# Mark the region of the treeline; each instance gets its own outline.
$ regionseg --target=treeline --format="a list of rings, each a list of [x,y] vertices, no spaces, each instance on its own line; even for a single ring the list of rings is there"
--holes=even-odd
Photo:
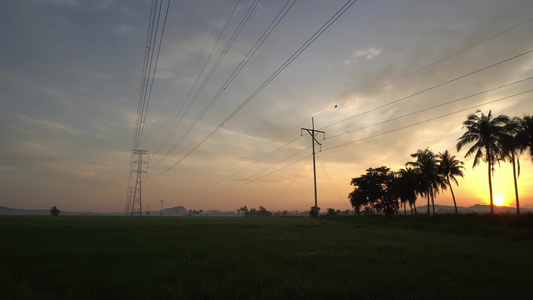
[[[317,211],[314,207],[311,207],[310,211],[300,211],[296,210],[292,211],[285,210],[281,211],[280,210],[273,212],[269,211],[261,205],[258,209],[254,208],[249,209],[246,205],[236,210],[237,214],[242,214],[247,217],[272,217],[299,216],[306,215],[307,213],[312,216],[314,216],[315,211],[319,213],[320,211],[320,207]],[[326,215],[348,214],[352,214],[354,212],[350,210],[336,210],[332,208],[328,208]]]
[[[394,171],[385,166],[367,169],[366,174],[353,178],[350,183],[355,188],[348,196],[356,214],[377,211],[390,215],[398,212],[403,205],[404,215],[408,203],[411,213],[416,213],[416,203],[417,197],[427,198],[428,215],[432,206],[435,215],[434,196],[440,192],[445,192],[449,187],[457,214],[457,204],[453,190],[452,183],[458,186],[457,177],[463,177],[464,165],[447,151],[436,153],[429,149],[420,150],[410,155],[415,161],[409,161],[405,164],[406,168]],[[490,110],[487,116],[478,110],[475,114],[469,115],[463,123],[463,127],[466,131],[458,140],[456,147],[458,152],[466,146],[471,145],[464,157],[474,156],[473,167],[477,166],[482,161],[487,163],[491,214],[494,214],[493,202],[492,179],[496,164],[503,162],[512,162],[517,213],[520,213],[518,185],[517,179],[520,173],[519,162],[519,156],[525,152],[530,154],[533,158],[533,116],[511,118],[505,115],[493,116]]]
[[[352,213],[355,212],[348,209],[344,210],[336,210],[333,208],[327,208],[326,210],[326,214],[324,214],[328,216],[335,215],[339,215],[343,214],[347,215]],[[321,208],[316,206],[313,206],[310,208],[309,215],[314,218],[318,216],[320,213]]]
[[[298,213],[298,211],[288,211],[288,210],[272,212],[267,210],[265,207],[261,206],[258,209],[254,208],[248,209],[247,206],[244,206],[236,210],[238,214],[242,214],[241,213],[245,216],[250,217],[260,217],[281,216],[289,216],[287,215]]]

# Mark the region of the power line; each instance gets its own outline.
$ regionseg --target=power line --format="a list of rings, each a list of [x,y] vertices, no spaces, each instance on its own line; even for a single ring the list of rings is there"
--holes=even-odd
[[[357,131],[396,120],[402,118],[433,109],[454,103],[476,96],[497,90],[506,87],[527,81],[533,79],[533,76],[513,82],[509,83],[493,88],[470,95],[456,99],[443,103],[427,108],[423,109],[400,116],[390,119],[366,126],[353,130],[346,132],[330,136],[330,140],[342,135]],[[257,163],[270,156],[285,147],[297,140],[296,138],[287,143],[271,152],[267,154],[253,163],[233,173],[225,178],[201,191],[204,191],[213,187],[223,182],[237,174],[247,169]],[[418,92],[414,94],[418,94]],[[233,184],[235,185],[239,183]]]
[[[433,109],[454,103],[476,96],[486,93],[494,91],[499,89],[520,83],[533,79],[533,77],[529,77],[524,79],[523,79],[509,83],[493,88],[470,95],[453,100],[420,110],[397,117],[380,122],[353,130],[343,133],[334,135],[329,137],[330,140],[339,136],[364,129],[396,120],[402,118]],[[457,78],[441,84],[436,86],[416,93],[398,100],[392,102],[397,102],[407,98],[421,93],[427,90],[432,89],[438,86],[441,86],[452,81],[455,81]],[[527,52],[503,61],[481,69],[480,70],[483,70],[509,60],[515,58],[533,51],[533,50]],[[469,75],[471,75],[479,71],[479,70],[468,74],[458,77],[459,78],[463,78]],[[483,105],[507,99],[507,97],[502,99],[497,100],[483,104]],[[523,93],[520,93],[509,97],[514,97]],[[330,125],[322,128],[330,127]],[[266,156],[272,155],[271,153]],[[291,144],[294,140],[290,142]],[[280,149],[276,149],[276,151]]]
[[[330,177],[321,161],[319,157],[317,156],[319,162],[324,172],[324,173],[328,179],[331,185],[343,203],[349,208],[351,208],[350,204],[349,206],[348,204],[340,194],[333,183],[333,182]]]
[[[408,73],[385,84],[371,90],[361,95],[362,96],[366,95],[391,84],[412,75],[441,62],[456,55],[503,34],[527,23],[533,20],[533,18],[524,21],[502,31],[492,35],[482,40],[462,49],[442,58],[427,65],[412,72]],[[510,85],[531,79],[532,78],[528,78],[523,80],[512,83],[489,90],[476,94],[468,96],[465,98],[471,97]],[[384,121],[379,123],[354,130],[355,131],[379,124],[385,123],[403,117],[414,114],[414,113],[406,115],[397,118]],[[209,188],[222,182],[242,171],[248,168],[249,166],[236,172],[222,180],[211,186],[207,188]],[[279,150],[279,147],[278,149],[255,162],[252,165]],[[463,98],[454,101],[448,102],[439,106],[445,105],[454,102],[462,100]],[[281,147],[282,148],[295,141],[293,140]],[[338,124],[336,123],[323,127],[325,128]],[[339,135],[335,135],[330,137],[330,139],[335,137]],[[286,132],[292,131],[291,129]],[[429,108],[425,110],[432,109]],[[286,133],[282,135],[281,136],[285,135]]]
[[[161,35],[159,39],[159,44],[157,48],[157,53],[155,62],[151,77],[151,80],[149,89],[146,102],[146,109],[144,119],[146,119],[147,109],[150,101],[156,73],[162,44],[164,33],[165,31],[167,18],[170,5],[170,0],[169,0],[167,4],[164,21],[163,22],[163,26],[161,31]],[[159,15],[158,17],[156,31],[156,35],[157,33],[157,29],[159,25]],[[143,125],[141,130],[143,131],[145,122],[143,119]],[[140,137],[139,140],[139,144],[137,148],[140,147]],[[160,4],[160,9],[158,10],[161,10],[161,6]],[[141,138],[142,136],[142,131],[141,133]],[[154,42],[155,44],[155,40],[154,38]],[[152,55],[153,57],[153,53],[152,51]]]
[[[469,110],[478,108],[478,107],[505,100],[533,91],[533,90],[529,90],[498,99],[497,99],[449,113],[426,120],[388,131],[376,134],[371,136],[328,148],[322,151],[330,150],[383,135],[411,127],[425,123],[451,115]],[[220,190],[215,191],[205,196],[194,199],[190,201],[195,201],[199,199],[205,200],[213,197],[216,195],[234,190],[262,178],[279,171],[301,160],[301,159],[286,166],[262,176],[254,179],[255,176],[271,168],[284,162],[310,148],[312,147],[309,146],[283,159],[275,164],[257,172],[242,180]],[[431,107],[380,122],[354,130],[332,136],[327,140],[331,140],[339,136],[370,127],[389,122],[418,113],[453,103],[475,96],[529,80],[533,78],[532,76],[528,78],[510,83],[478,93],[464,97]],[[249,166],[236,172],[222,180],[211,186],[209,188],[224,181],[249,167]],[[276,149],[275,151],[266,155],[269,156],[280,149]]]
[[[152,155],[156,155],[168,139],[168,136],[172,134],[172,130],[177,120],[181,113],[186,102],[199,79],[203,71],[215,49],[224,31],[223,29],[217,40],[212,48],[210,53],[205,62],[191,88],[186,98],[183,102],[170,126],[167,131],[163,137],[163,141],[159,145]],[[194,64],[187,78],[186,82],[190,82],[193,74],[197,67],[200,60],[204,53],[209,42],[213,36],[216,29],[229,2],[229,0],[226,0],[225,4],[222,9],[218,17],[216,22],[213,26],[209,35],[200,53],[196,59]],[[176,99],[181,99],[182,95],[185,90],[184,86],[180,94]],[[175,110],[179,101],[175,101],[175,104],[172,110],[173,111]],[[167,123],[168,119],[164,122]]]
[[[141,183],[142,173],[147,173],[142,169],[142,164],[145,163],[142,158],[143,154],[148,154],[148,151],[139,149],[141,144],[142,136],[155,76],[158,61],[170,5],[170,0],[168,1],[160,35],[158,36],[162,7],[162,1],[153,0],[151,7],[149,23],[147,33],[145,51],[139,96],[135,132],[132,147],[130,171],[128,182],[128,194],[126,198],[126,205],[127,209],[131,209],[131,216],[137,213],[142,216],[142,206]],[[133,193],[131,194],[131,172],[137,172]],[[157,54],[154,61],[154,54],[157,46]],[[137,166],[132,170],[134,162]]]
[[[297,173],[292,179],[285,189],[284,190],[278,197],[270,207],[269,210],[273,210],[272,209],[279,201],[285,194],[292,185],[303,169],[307,163],[308,160],[307,160],[306,159]],[[310,156],[309,155],[308,159],[310,158]]]
[[[296,2],[296,0],[289,0],[282,8],[274,19],[265,30],[260,37],[228,78],[216,94],[195,120],[189,127],[187,130],[167,153],[158,163],[168,156],[185,138],[203,117],[218,100],[227,89],[232,82],[245,66],[280,22],[285,16]],[[255,6],[250,8],[248,16],[244,21],[249,17]],[[241,22],[241,30],[245,22]],[[227,50],[223,51],[223,55]],[[206,79],[208,80],[210,76]],[[229,47],[226,48],[229,50]]]
[[[216,130],[217,130],[230,120],[245,106],[258,94],[278,75],[287,67],[305,50],[325,31],[353,5],[358,0],[350,0],[343,6],[316,32],[288,59],[257,89],[226,118]]]
[[[271,152],[256,160],[252,163],[229,175],[217,182],[207,187],[196,193],[187,195],[186,197],[188,198],[198,194],[198,193],[207,191],[208,190],[219,184],[240,173],[256,164],[261,161],[274,154],[287,146],[295,141],[299,139],[299,137],[298,137],[283,145]]]
[[[444,57],[435,61],[416,70],[403,75],[385,84],[366,92],[361,95],[362,96],[369,94],[375,91],[421,71],[442,62],[443,61],[465,51],[483,43],[503,34],[514,29],[532,21],[533,18],[531,18],[490,36],[482,40]],[[486,91],[480,93],[484,93],[510,85],[531,79],[532,78],[526,78],[526,79],[512,83]],[[242,171],[248,167],[240,170],[211,186],[209,188],[220,183]],[[284,136],[288,132],[289,132],[293,129],[300,127],[300,124],[280,136]],[[272,154],[281,148],[278,148],[271,153],[265,156],[266,157]],[[282,148],[295,141],[293,140],[281,147]],[[394,120],[393,119],[375,124],[380,124]],[[331,124],[323,128],[327,128],[336,124]],[[369,126],[361,128],[354,130],[354,131],[369,127]],[[466,97],[471,97],[479,94],[477,94],[474,94]],[[335,136],[330,136],[330,139],[335,137],[338,135],[333,135]],[[412,114],[408,114],[401,117],[407,116]],[[272,142],[278,139],[278,137],[272,141]],[[263,158],[252,164],[262,160]],[[447,103],[440,105],[441,106],[447,104]],[[454,100],[459,101],[462,99]]]
[[[412,124],[406,127],[403,128],[405,128],[417,125],[422,123],[414,123],[416,124]],[[410,75],[414,73],[414,72],[408,74],[403,77],[396,80],[394,81],[396,81]],[[326,128],[334,125],[339,123],[333,123],[335,124],[331,124],[323,128]],[[445,59],[442,59],[438,61],[430,65],[433,65]],[[378,135],[375,136],[377,136],[388,133],[390,132],[386,132]],[[483,105],[490,103],[492,103],[493,102],[490,102],[482,104]],[[499,99],[501,100],[494,100],[496,101],[500,101],[504,99]],[[428,122],[432,120],[428,120],[424,122]],[[469,49],[468,48],[461,50],[463,51],[467,49]],[[488,40],[489,39],[486,39],[481,42]],[[429,65],[425,67],[424,68],[431,66]],[[475,45],[482,43],[480,42]],[[445,116],[440,116],[443,117],[448,115],[443,115]],[[334,149],[332,148],[331,148],[327,150]],[[420,93],[423,92],[425,91],[421,91]],[[526,21],[529,22],[530,20]],[[524,21],[522,24],[525,23]],[[421,70],[420,68],[418,71]],[[446,57],[447,58],[451,56]],[[394,132],[393,131],[389,131],[392,132]],[[528,53],[523,53],[526,54]],[[463,111],[465,110],[460,110]],[[454,112],[457,113],[459,112]],[[347,120],[342,120],[345,121]],[[473,47],[472,45],[471,47]],[[459,52],[461,52],[460,50]],[[528,90],[527,92],[529,92]],[[411,96],[413,96],[412,94]],[[510,97],[512,97],[511,95]],[[354,117],[356,117],[355,115]],[[398,130],[400,130],[399,128]],[[393,130],[395,131],[397,130]],[[466,78],[466,75],[465,76]]]
[[[403,101],[412,97],[437,88],[445,85],[459,80],[494,67],[523,56],[532,53],[533,49],[527,51],[500,61],[496,63],[489,65],[474,71],[468,73],[447,81],[441,83],[430,87],[407,96],[387,103],[374,108],[363,112],[342,120],[338,121],[326,126],[320,129],[324,129],[338,124],[357,117],[370,113],[399,102]]]
[[[411,127],[429,122],[449,116],[455,114],[469,110],[475,109],[485,105],[505,100],[531,92],[533,92],[533,88],[522,92],[505,97],[490,101],[480,104],[459,110],[422,121],[387,131],[377,134],[363,138],[346,143],[328,148],[323,150],[323,152],[351,144],[370,139],[376,137],[401,130]]]
[[[334,135],[329,137],[329,139],[332,139],[342,135],[369,128],[374,126],[379,125],[410,116],[416,114],[434,109],[440,107],[461,101],[477,96],[503,88],[507,87],[533,79],[533,76],[523,79],[509,83],[493,88],[456,99],[436,105],[423,109],[409,113],[383,121],[369,125],[365,126],[346,132]]]
[[[221,52],[219,56],[196,92],[177,124],[172,131],[171,134],[166,137],[161,144],[164,144],[182,121],[193,105],[197,100],[214,73],[231,47],[242,28],[257,5],[259,0],[255,0],[250,7],[233,33],[226,45]],[[185,138],[196,125],[210,106],[208,105],[190,126],[169,151],[160,159],[153,164],[156,165],[166,158]],[[238,6],[238,3],[237,3],[230,17],[226,23],[222,32],[224,32],[227,26]],[[187,97],[186,102],[190,95],[194,86],[193,86]],[[206,66],[208,61],[205,62],[204,67]],[[203,69],[198,75],[199,78]],[[219,40],[222,35],[222,33],[220,33]],[[215,44],[212,51],[216,48]]]
[[[136,119],[136,126],[134,134],[134,138],[132,146],[132,150],[138,148],[138,142],[140,131],[140,125],[142,121],[141,117],[142,117],[143,104],[144,100],[143,95],[145,78],[147,75],[147,68],[149,64],[150,52],[150,47],[152,32],[153,22],[155,14],[157,2],[154,0],[152,2],[146,38],[146,43],[144,57],[143,68],[141,78],[141,84],[140,86],[138,103]],[[132,160],[133,158],[133,152],[132,154]]]
[[[438,64],[450,58],[477,46],[499,36],[514,29],[519,27],[532,21],[533,21],[533,17],[504,30],[490,36],[480,41],[470,45],[462,49],[451,54],[441,58],[431,63],[413,71],[403,75],[386,83],[361,94],[359,97],[361,97],[369,94],[385,87],[408,77],[417,73],[430,67]],[[355,100],[351,100],[342,104],[338,106],[351,102]],[[321,113],[316,116],[318,116],[323,113]]]
[[[196,198],[185,202],[190,202],[194,201],[197,202],[209,199],[222,194],[235,190],[241,187],[261,179],[291,166],[311,156],[304,157],[282,167],[269,173],[268,173],[256,178],[252,178],[252,177],[269,169],[281,163],[310,148],[310,145],[308,148],[304,149],[273,165],[269,167],[250,176],[249,177],[219,191],[214,192],[205,196]]]
[[[294,53],[266,80],[243,102],[211,132],[185,155],[168,168],[153,177],[160,176],[167,172],[183,161],[185,159],[209,139],[230,120],[258,94],[278,75],[288,66],[306,49],[351,7],[358,0],[350,0],[345,4],[317,31]]]

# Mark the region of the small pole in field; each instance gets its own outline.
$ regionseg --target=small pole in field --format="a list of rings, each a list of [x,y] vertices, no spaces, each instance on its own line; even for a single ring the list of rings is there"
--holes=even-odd
[[[162,217],[162,208],[164,201],[162,197],[160,201],[159,199],[161,205],[160,212],[160,217]]]

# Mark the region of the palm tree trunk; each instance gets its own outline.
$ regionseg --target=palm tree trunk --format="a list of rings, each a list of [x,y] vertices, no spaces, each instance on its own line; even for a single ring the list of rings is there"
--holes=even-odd
[[[458,214],[458,210],[457,208],[456,201],[453,190],[452,186],[449,180],[449,178],[447,175],[447,181],[448,185],[449,185],[453,200],[455,209],[455,214]]]
[[[417,214],[416,205],[416,203],[413,203],[415,215]]]
[[[493,215],[494,213],[493,203],[493,199],[492,180],[491,175],[492,166],[492,162],[490,158],[489,157],[488,164],[488,176],[489,184],[490,202],[490,214]]]
[[[519,197],[517,179],[516,169],[515,156],[513,151],[511,154],[511,157],[513,161],[513,176],[514,180],[515,196],[516,201],[517,215],[521,214],[520,213],[519,204]]]
[[[430,215],[430,195],[428,190],[427,199],[427,205],[428,215]]]
[[[430,189],[431,199],[432,205],[433,215],[435,215],[435,211],[434,198],[434,192],[432,186]]]
[[[433,215],[435,215],[435,207],[434,200],[434,196],[432,193],[431,197],[432,203]]]
[[[400,208],[401,206],[400,207],[401,203],[400,205],[397,199],[396,201],[395,208],[395,214],[398,215],[399,215]]]

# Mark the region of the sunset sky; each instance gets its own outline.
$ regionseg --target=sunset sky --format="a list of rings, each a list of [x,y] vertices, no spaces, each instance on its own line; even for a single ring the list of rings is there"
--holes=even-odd
[[[240,32],[235,30],[255,1],[241,0],[171,0],[140,148],[149,151],[143,179],[143,210],[158,210],[162,198],[166,207],[182,205],[189,209],[233,211],[244,205],[272,210],[305,210],[314,205],[311,136],[300,128],[311,128],[314,117],[315,129],[326,132],[318,137],[316,158],[319,208],[349,209],[350,180],[365,173],[366,168],[384,166],[400,170],[416,151],[428,147],[436,153],[447,150],[465,162],[465,175],[454,188],[459,207],[488,203],[487,165],[483,163],[472,170],[472,159],[456,151],[457,139],[463,134],[462,121],[478,110],[521,117],[533,114],[533,2],[529,0],[403,0],[357,1],[319,36],[314,36],[349,0],[259,1]],[[0,195],[0,206],[29,209],[48,208],[55,205],[63,211],[124,211],[129,174],[151,1],[81,0],[9,0],[0,2]],[[494,193],[503,196],[504,205],[515,206],[511,166],[503,161],[493,174]],[[530,156],[523,154],[519,182],[521,206],[533,208],[533,166]],[[238,74],[234,72],[284,6],[286,14]],[[449,190],[437,196],[436,204],[453,205]],[[425,199],[418,198],[418,206],[425,205]]]

